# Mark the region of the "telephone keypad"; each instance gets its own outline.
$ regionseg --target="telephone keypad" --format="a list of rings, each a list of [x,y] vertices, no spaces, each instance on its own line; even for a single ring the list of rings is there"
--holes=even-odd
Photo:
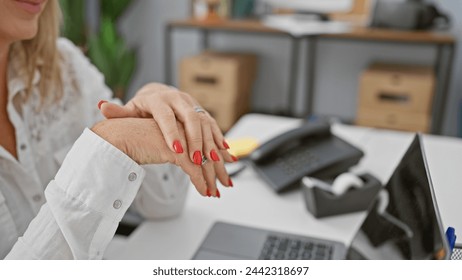
[[[289,152],[277,159],[277,164],[283,171],[287,175],[293,175],[300,170],[303,170],[303,167],[307,165],[314,167],[319,164],[319,158],[312,153],[309,149],[305,149],[295,149]]]

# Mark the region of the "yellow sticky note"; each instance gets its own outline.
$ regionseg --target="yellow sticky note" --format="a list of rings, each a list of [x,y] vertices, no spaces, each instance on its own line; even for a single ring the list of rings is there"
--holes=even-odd
[[[249,154],[259,146],[259,142],[256,138],[246,137],[244,138],[227,139],[227,143],[228,143],[230,147],[229,152],[239,158],[245,156]]]

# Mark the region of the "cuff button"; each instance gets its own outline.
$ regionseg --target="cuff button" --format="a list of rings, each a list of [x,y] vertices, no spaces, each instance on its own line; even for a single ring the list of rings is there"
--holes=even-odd
[[[120,200],[115,200],[113,204],[113,206],[115,209],[119,209],[122,205],[122,201]]]
[[[137,174],[133,172],[129,174],[128,179],[128,180],[132,182],[136,180],[137,178]]]

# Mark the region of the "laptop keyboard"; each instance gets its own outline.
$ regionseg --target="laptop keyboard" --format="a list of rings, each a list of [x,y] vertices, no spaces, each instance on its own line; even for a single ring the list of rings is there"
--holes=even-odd
[[[280,237],[275,235],[269,235],[266,240],[259,258],[265,260],[282,260],[286,259],[295,260],[307,260],[314,259],[321,260],[332,259],[333,246],[324,243],[320,243],[293,238]]]

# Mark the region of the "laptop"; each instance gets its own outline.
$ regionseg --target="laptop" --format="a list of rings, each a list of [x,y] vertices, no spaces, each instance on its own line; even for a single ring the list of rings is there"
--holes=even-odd
[[[439,214],[423,147],[421,134],[417,134],[386,185],[371,203],[366,217],[349,246],[339,242],[273,231],[223,222],[215,222],[192,259],[217,259],[221,260],[240,259],[413,259],[450,259],[450,249],[444,232]]]

